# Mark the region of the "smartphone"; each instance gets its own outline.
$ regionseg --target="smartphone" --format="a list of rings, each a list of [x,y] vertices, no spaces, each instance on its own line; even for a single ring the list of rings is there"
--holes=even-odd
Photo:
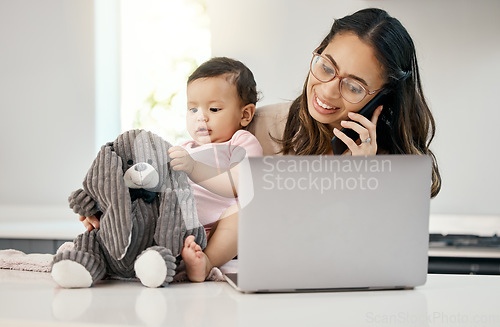
[[[381,91],[357,113],[364,116],[370,120],[376,108],[383,104],[385,97],[385,92]],[[335,155],[340,155],[344,153],[347,149],[347,145],[340,139],[334,136],[331,141],[332,150]],[[349,137],[355,141],[359,138],[359,134],[353,130],[349,128],[343,128],[340,130]]]

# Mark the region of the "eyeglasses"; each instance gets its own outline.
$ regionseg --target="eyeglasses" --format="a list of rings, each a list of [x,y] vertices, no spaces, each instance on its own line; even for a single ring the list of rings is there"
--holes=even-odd
[[[310,71],[315,78],[324,83],[330,82],[337,77],[340,79],[339,88],[341,96],[347,101],[353,104],[361,102],[367,95],[371,95],[383,89],[383,88],[371,91],[367,90],[361,83],[352,78],[339,76],[332,62],[327,58],[318,53],[317,53],[319,48],[314,51],[310,66]]]

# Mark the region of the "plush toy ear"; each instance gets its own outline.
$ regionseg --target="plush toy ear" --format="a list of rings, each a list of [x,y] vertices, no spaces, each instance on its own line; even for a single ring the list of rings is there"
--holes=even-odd
[[[108,144],[102,147],[87,174],[86,179],[83,184],[84,188],[91,197],[97,201],[99,208],[103,213],[100,219],[100,225],[99,236],[110,255],[119,260],[124,256],[130,244],[131,240],[130,235],[132,230],[131,205],[129,190],[125,185],[123,177],[122,160],[112,149],[111,145]]]
[[[163,164],[161,173],[163,184],[160,190],[159,197],[160,202],[159,215],[154,238],[157,244],[171,250],[174,257],[181,253],[185,238],[190,235],[194,235],[196,243],[205,249],[207,241],[204,227],[199,223],[192,187],[189,185],[187,175],[181,171],[173,171],[168,164]],[[168,162],[170,162],[167,151],[170,146],[169,142],[163,141],[161,147],[161,153],[167,153]]]

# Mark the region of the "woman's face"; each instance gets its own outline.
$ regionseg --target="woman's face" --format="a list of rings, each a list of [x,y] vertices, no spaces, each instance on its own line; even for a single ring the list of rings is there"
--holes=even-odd
[[[360,81],[363,86],[369,91],[381,89],[385,82],[383,76],[383,67],[376,58],[373,48],[361,40],[356,34],[349,32],[337,34],[323,51],[322,55],[330,60],[334,65],[338,75],[330,82],[324,83],[315,78],[310,72],[307,85],[308,109],[309,113],[316,121],[326,124],[333,130],[333,128],[341,128],[340,122],[347,119],[348,112],[357,112],[377,94],[368,95],[359,103],[353,104],[347,101],[341,96],[339,86],[340,80],[337,76],[344,77],[350,77]]]

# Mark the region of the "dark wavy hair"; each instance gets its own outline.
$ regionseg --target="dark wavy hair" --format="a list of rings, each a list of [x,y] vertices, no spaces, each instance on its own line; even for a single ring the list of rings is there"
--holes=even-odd
[[[360,39],[373,47],[376,57],[384,69],[385,88],[389,90],[382,112],[377,124],[377,141],[379,153],[400,154],[427,154],[432,158],[433,163],[431,197],[435,197],[441,189],[441,179],[436,158],[429,146],[435,135],[435,121],[423,95],[415,48],[414,44],[409,34],[400,22],[381,9],[369,8],[360,11],[340,19],[335,20],[329,33],[321,43],[319,47],[319,52],[323,51],[336,35],[345,32],[355,33]],[[292,103],[281,144],[283,145],[282,154],[294,153],[300,155],[325,154],[331,150],[330,141],[334,133],[325,125],[313,119],[308,112],[307,103],[307,78],[305,82],[302,94]]]
[[[228,81],[236,85],[238,95],[244,105],[251,104],[256,104],[258,100],[258,94],[255,81],[254,76],[250,69],[240,61],[225,57],[215,57],[200,65],[188,78],[187,84],[197,79],[227,75],[228,77]]]

